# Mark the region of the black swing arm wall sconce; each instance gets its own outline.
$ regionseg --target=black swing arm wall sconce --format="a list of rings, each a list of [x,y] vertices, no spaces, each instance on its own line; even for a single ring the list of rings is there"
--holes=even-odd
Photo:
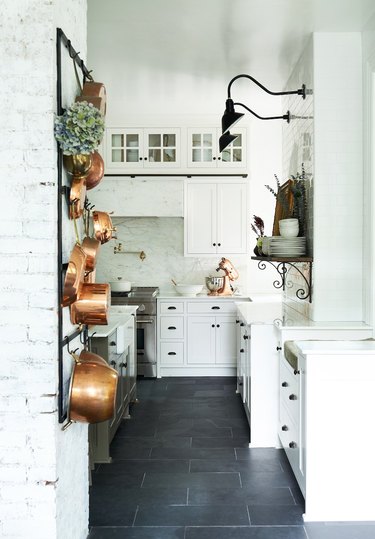
[[[306,87],[304,83],[300,89],[292,91],[272,92],[251,76],[246,74],[240,74],[231,79],[228,85],[226,108],[222,117],[222,135],[219,140],[219,148],[221,152],[238,137],[230,133],[230,129],[245,115],[235,111],[235,106],[241,106],[259,119],[264,120],[268,120],[281,119],[285,120],[289,123],[291,118],[290,115],[290,111],[281,116],[273,116],[265,117],[261,116],[242,103],[234,103],[231,97],[231,87],[234,82],[235,81],[240,78],[246,78],[252,81],[270,95],[290,95],[292,94],[301,95],[304,100],[306,96]]]

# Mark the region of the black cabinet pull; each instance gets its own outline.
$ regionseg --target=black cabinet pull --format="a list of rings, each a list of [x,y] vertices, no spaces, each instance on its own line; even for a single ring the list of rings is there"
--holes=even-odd
[[[239,324],[240,321],[238,320],[236,320],[236,324]]]
[[[220,326],[220,324],[217,324],[216,327],[219,328]]]
[[[116,342],[114,341],[112,341],[108,344],[110,344],[110,346],[116,346]]]
[[[114,368],[116,365],[116,363],[113,359],[110,363],[110,366],[111,364]]]
[[[241,322],[240,325],[241,327],[245,326],[245,323]]]
[[[168,330],[176,330],[176,327],[172,326],[170,326],[169,325]]]
[[[277,346],[276,349],[277,351],[281,351],[282,349],[282,347]]]
[[[294,371],[294,375],[296,375],[300,374],[300,370],[295,369]]]
[[[283,387],[287,387],[290,385],[285,381],[283,382],[282,382],[281,386]]]
[[[291,448],[295,448],[297,447],[297,443],[293,441],[289,443],[289,447]]]
[[[289,396],[289,400],[297,400],[298,397],[296,396],[298,395],[292,394],[290,395]]]
[[[169,305],[168,310],[176,310],[176,307],[174,306],[170,306]]]
[[[118,366],[125,368],[127,368],[127,363],[123,363],[125,362],[122,363]]]
[[[213,160],[216,160],[216,157],[213,157]]]
[[[281,428],[282,431],[288,431],[289,429],[287,425],[283,425]]]
[[[219,248],[221,245],[221,243],[218,243]]]
[[[147,157],[144,157],[144,160],[147,160]]]
[[[211,324],[213,325],[210,327],[214,328],[215,326],[215,324]]]
[[[172,356],[176,355],[176,352],[168,352],[168,355]]]
[[[143,161],[143,157],[139,157],[140,162],[142,159]]]
[[[240,349],[240,353],[244,353],[244,349]]]
[[[216,243],[213,243],[213,246],[216,246]]]
[[[221,160],[221,157],[218,157],[218,160]]]
[[[248,340],[249,338],[249,336],[248,335],[244,335],[243,338],[244,340]]]
[[[211,309],[214,310],[220,310],[220,306],[212,306]]]

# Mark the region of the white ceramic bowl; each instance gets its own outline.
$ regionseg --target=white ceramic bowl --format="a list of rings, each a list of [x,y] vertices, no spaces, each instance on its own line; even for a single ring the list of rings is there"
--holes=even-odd
[[[131,282],[123,280],[117,280],[119,281],[110,282],[111,291],[116,292],[129,292],[131,289]]]
[[[197,295],[198,293],[202,292],[203,286],[204,285],[184,284],[178,284],[174,286],[176,287],[175,288],[178,293],[178,294],[189,297],[193,297]]]

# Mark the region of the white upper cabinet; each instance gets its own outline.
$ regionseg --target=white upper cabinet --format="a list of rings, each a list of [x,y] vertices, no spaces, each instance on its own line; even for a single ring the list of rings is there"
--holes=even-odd
[[[248,222],[247,209],[247,183],[243,180],[233,180],[221,181],[188,179],[185,184],[184,208],[185,256],[194,255],[214,255],[247,254],[247,226]]]
[[[238,134],[238,138],[227,148],[219,154],[219,145],[220,129],[214,127],[207,128],[203,127],[193,128],[181,126],[177,128],[121,127],[107,127],[103,143],[103,155],[105,163],[105,174],[119,175],[136,174],[168,174],[173,175],[184,174],[246,174],[246,128],[238,129],[232,134]]]
[[[131,172],[135,172],[151,173],[153,169],[157,169],[162,168],[166,170],[175,169],[174,172],[178,171],[181,165],[180,134],[180,128],[156,129],[137,129],[111,128],[106,130],[105,143],[105,172],[108,174],[119,174]]]
[[[245,129],[237,129],[233,134],[238,136],[230,146],[225,149],[222,153],[219,153],[219,138],[222,132],[217,128],[189,128],[187,144],[188,149],[187,164],[189,168],[223,169],[244,168],[246,165],[246,144]]]

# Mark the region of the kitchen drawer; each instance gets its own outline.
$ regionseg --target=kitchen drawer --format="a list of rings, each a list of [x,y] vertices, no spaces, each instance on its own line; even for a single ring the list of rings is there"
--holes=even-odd
[[[289,366],[286,365],[285,362],[281,362],[280,369],[280,400],[287,410],[290,415],[292,420],[298,425],[299,423],[300,397],[299,392],[299,374],[294,374]]]
[[[300,444],[298,428],[290,416],[286,407],[282,404],[280,404],[279,431],[279,437],[282,445],[287,453],[289,459],[293,468],[299,468],[299,458]]]
[[[179,366],[184,364],[184,342],[160,342],[160,360],[162,365],[167,366]]]
[[[205,302],[194,301],[188,302],[187,307],[188,313],[195,313],[204,314],[217,315],[231,313],[235,314],[237,310],[236,311],[236,306],[234,301],[229,300],[221,301],[217,301],[213,300],[211,301],[203,301]]]
[[[172,301],[170,302],[161,302],[160,305],[160,313],[163,314],[182,314],[184,311],[184,302],[182,301]]]
[[[183,339],[184,335],[184,316],[160,316],[160,339]]]

